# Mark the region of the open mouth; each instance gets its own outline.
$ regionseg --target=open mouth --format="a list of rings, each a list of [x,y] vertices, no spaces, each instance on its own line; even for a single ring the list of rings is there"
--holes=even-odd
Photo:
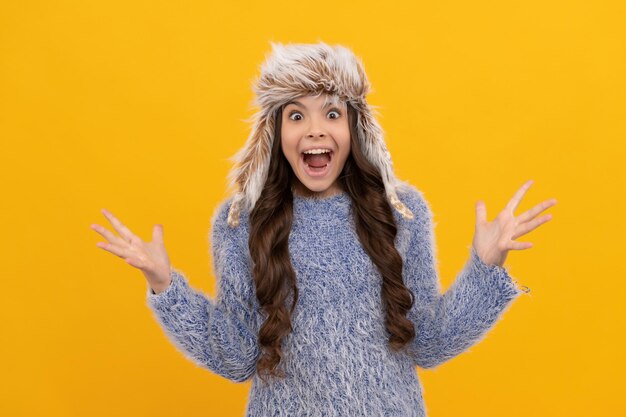
[[[323,176],[328,172],[333,159],[333,151],[322,148],[322,149],[310,152],[302,152],[300,159],[303,165],[304,170],[310,177],[319,177]]]

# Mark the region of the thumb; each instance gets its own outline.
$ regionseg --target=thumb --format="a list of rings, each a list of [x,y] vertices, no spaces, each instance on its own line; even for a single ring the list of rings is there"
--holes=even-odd
[[[163,226],[162,224],[158,224],[153,227],[153,241],[158,243],[161,244],[163,243]]]

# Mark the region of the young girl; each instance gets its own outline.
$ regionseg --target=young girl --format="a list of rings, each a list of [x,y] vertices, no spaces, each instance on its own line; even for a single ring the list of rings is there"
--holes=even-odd
[[[171,341],[192,362],[237,383],[253,378],[246,415],[256,416],[426,416],[422,388],[414,367],[435,368],[480,341],[516,297],[530,290],[519,286],[503,266],[509,250],[528,249],[532,244],[514,241],[550,219],[551,215],[536,216],[557,202],[552,198],[516,217],[513,213],[532,182],[526,182],[492,223],[487,221],[484,203],[477,203],[475,235],[466,266],[445,294],[440,294],[431,208],[420,190],[394,177],[390,155],[384,142],[383,133],[365,99],[370,87],[361,61],[348,48],[319,44],[272,44],[273,51],[264,64],[255,85],[256,103],[260,107],[246,145],[232,160],[237,163],[229,176],[237,192],[218,207],[212,218],[211,245],[218,291],[215,301],[190,287],[184,273],[171,266],[164,246],[162,225],[154,226],[153,241],[145,244],[108,211],[102,210],[121,238],[97,225],[91,226],[110,242],[97,244],[142,271],[148,280],[147,304]]]

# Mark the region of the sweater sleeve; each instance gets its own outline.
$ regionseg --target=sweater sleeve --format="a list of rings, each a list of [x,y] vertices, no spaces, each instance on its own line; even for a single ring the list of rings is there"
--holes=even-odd
[[[215,300],[190,287],[184,274],[177,268],[171,267],[171,282],[168,288],[157,295],[148,287],[147,303],[154,316],[170,340],[185,357],[198,365],[235,382],[242,382],[250,378],[256,370],[256,362],[260,351],[257,344],[258,324],[255,315],[251,274],[246,253],[242,249],[242,234],[239,228],[232,229],[226,224],[228,201],[218,209],[213,217],[211,239],[212,243],[213,271],[217,281],[217,295]]]
[[[506,268],[484,263],[471,246],[468,261],[448,290],[442,295],[436,264],[436,247],[433,228],[432,213],[428,204],[419,191],[410,203],[415,217],[410,227],[409,238],[403,272],[407,285],[414,293],[415,302],[407,317],[414,323],[416,336],[411,345],[411,352],[417,365],[423,368],[434,368],[465,351],[470,347],[480,341],[519,295],[531,291],[526,287],[519,287]]]

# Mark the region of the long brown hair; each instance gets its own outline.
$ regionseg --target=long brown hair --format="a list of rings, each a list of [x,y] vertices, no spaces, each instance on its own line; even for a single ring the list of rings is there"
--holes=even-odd
[[[281,342],[292,330],[291,317],[298,300],[298,291],[295,272],[291,263],[288,248],[288,242],[293,220],[293,201],[292,186],[297,179],[281,148],[282,107],[276,111],[273,145],[267,179],[263,190],[250,215],[249,248],[253,263],[253,274],[259,306],[267,315],[259,331],[258,338],[262,353],[257,362],[257,374],[267,383],[267,376],[285,377],[284,373],[277,368],[282,357]],[[406,317],[414,302],[414,294],[405,286],[402,276],[403,261],[394,244],[397,228],[391,207],[385,195],[384,184],[379,170],[367,160],[361,150],[357,130],[357,113],[351,105],[347,103],[351,150],[338,180],[352,201],[356,229],[360,242],[382,275],[382,285],[381,300],[386,312],[385,326],[390,335],[389,340],[390,348],[396,352],[407,345],[415,336],[414,324]],[[291,291],[292,305],[287,309],[286,302]]]

